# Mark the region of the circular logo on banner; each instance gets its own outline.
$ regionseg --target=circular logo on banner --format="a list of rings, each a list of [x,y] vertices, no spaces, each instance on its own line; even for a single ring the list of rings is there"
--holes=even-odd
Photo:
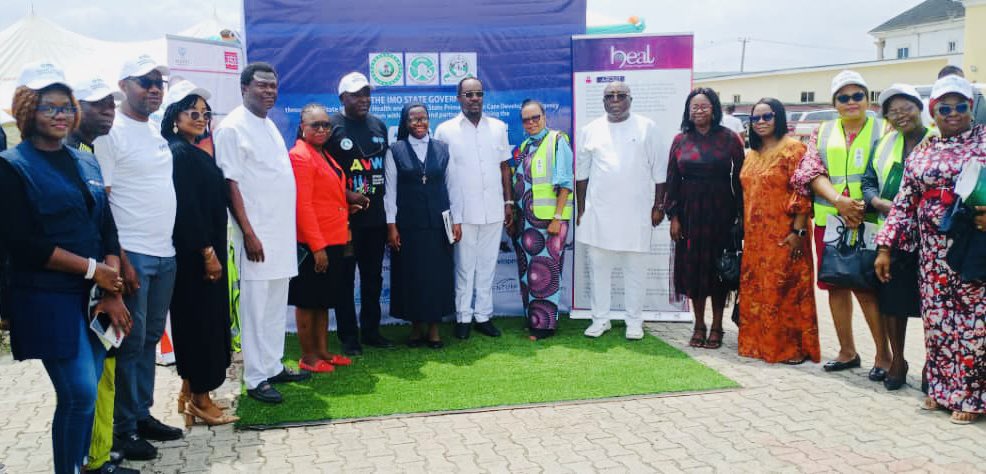
[[[345,138],[340,141],[340,148],[346,151],[352,150],[353,146],[353,141],[349,138]]]
[[[469,60],[464,56],[460,55],[456,55],[448,62],[448,69],[445,73],[444,78],[447,81],[460,80],[470,75],[471,74]]]
[[[383,86],[389,86],[397,84],[400,80],[403,74],[400,60],[396,55],[389,53],[383,53],[375,56],[370,66],[370,71],[374,81]]]
[[[418,56],[411,60],[409,64],[408,75],[413,82],[423,84],[433,83],[436,77],[437,70],[435,62],[432,58],[425,56]]]

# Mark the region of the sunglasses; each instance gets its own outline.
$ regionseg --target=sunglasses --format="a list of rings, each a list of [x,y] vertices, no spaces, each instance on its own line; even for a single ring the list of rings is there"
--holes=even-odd
[[[326,130],[331,130],[331,123],[327,121],[319,121],[317,122],[312,122],[307,124],[307,126],[315,130],[321,129]]]
[[[187,115],[191,120],[196,121],[203,119],[207,121],[210,121],[212,117],[212,113],[210,111],[200,112],[196,110],[187,110],[182,112]]]
[[[950,115],[954,112],[961,115],[969,113],[970,107],[968,103],[960,103],[955,105],[945,104],[938,104],[936,107],[936,115],[946,116]]]
[[[131,77],[130,80],[137,83],[141,88],[145,89],[149,89],[153,86],[159,89],[163,90],[165,84],[169,82],[162,79],[152,79],[146,76],[141,76],[139,77]]]
[[[762,121],[766,122],[770,122],[774,120],[776,115],[772,112],[768,112],[761,115],[750,115],[750,123],[756,123]]]
[[[460,95],[467,98],[480,98],[484,97],[484,92],[482,91],[468,91],[470,92],[465,92],[461,94]]]
[[[621,101],[627,99],[630,95],[627,93],[610,93],[604,95],[604,100],[611,101]]]
[[[542,116],[540,115],[532,115],[534,116],[526,117],[522,117],[522,122],[525,123],[535,123],[539,122]]]
[[[851,95],[847,94],[843,94],[836,97],[838,102],[844,104],[848,103],[851,99],[854,102],[862,102],[866,98],[866,94],[863,92],[857,92]]]
[[[37,107],[36,111],[48,118],[52,118],[56,116],[60,113],[67,115],[75,115],[77,112],[77,108],[71,105],[65,106],[56,106],[43,104]]]

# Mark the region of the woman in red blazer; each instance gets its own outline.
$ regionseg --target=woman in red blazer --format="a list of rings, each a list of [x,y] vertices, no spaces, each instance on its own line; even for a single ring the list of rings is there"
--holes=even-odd
[[[299,362],[299,369],[315,372],[332,372],[335,365],[350,365],[351,360],[343,356],[329,353],[327,347],[328,309],[348,306],[339,304],[342,298],[353,298],[352,294],[342,294],[343,249],[349,240],[348,214],[349,210],[343,170],[323,147],[329,136],[331,127],[325,107],[319,104],[308,104],[302,110],[296,145],[289,152],[296,181],[297,197],[297,238],[299,242],[299,274],[290,281],[288,304],[295,305],[298,336],[302,356]]]

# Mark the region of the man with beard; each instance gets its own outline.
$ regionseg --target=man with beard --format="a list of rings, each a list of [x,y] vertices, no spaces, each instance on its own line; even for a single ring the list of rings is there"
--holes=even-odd
[[[338,87],[341,110],[329,118],[333,128],[325,147],[344,170],[347,184],[347,200],[357,211],[350,216],[351,241],[354,258],[346,258],[343,281],[349,286],[342,289],[351,295],[354,291],[356,268],[359,267],[360,289],[359,328],[357,324],[354,303],[351,298],[339,303],[336,309],[338,335],[346,355],[360,355],[362,351],[361,343],[372,347],[391,348],[393,343],[380,335],[382,272],[383,258],[388,235],[384,208],[385,172],[384,159],[388,149],[387,128],[383,121],[369,113],[371,102],[371,89],[367,78],[359,72],[351,72],[340,80]]]
[[[123,453],[111,450],[113,438],[113,419],[115,394],[116,354],[115,347],[105,353],[101,378],[98,383],[95,413],[88,462],[86,469],[90,472],[136,473],[140,471],[116,466],[123,458]],[[125,99],[121,92],[112,89],[102,79],[94,78],[76,84],[73,88],[74,95],[79,104],[80,120],[78,127],[70,134],[66,142],[67,146],[92,153],[94,139],[109,134],[115,118],[116,102]]]
[[[297,274],[295,182],[287,148],[279,131],[268,115],[278,97],[278,76],[268,63],[258,62],[245,66],[240,78],[243,103],[229,113],[215,133],[216,159],[225,176],[229,189],[230,211],[236,223],[233,233],[234,258],[240,274],[240,314],[244,378],[248,396],[264,403],[280,403],[283,397],[271,384],[302,381],[310,378],[310,373],[289,371],[281,362],[284,350],[285,316],[290,278]]]
[[[443,123],[436,129],[435,138],[448,144],[450,156],[449,173],[455,186],[451,212],[454,224],[461,224],[461,239],[455,246],[455,291],[457,322],[454,335],[460,339],[468,338],[474,321],[478,332],[491,337],[498,337],[502,334],[490,321],[493,311],[493,282],[503,228],[512,226],[511,173],[508,163],[511,157],[506,125],[500,120],[483,114],[483,84],[478,78],[465,78],[458,84],[457,93],[462,113]]]
[[[125,95],[109,133],[94,140],[95,153],[101,169],[122,248],[121,261],[126,305],[133,318],[133,328],[118,349],[116,372],[116,403],[114,409],[114,446],[128,460],[148,460],[156,458],[157,449],[145,440],[167,441],[181,439],[183,430],[165,425],[151,416],[150,409],[153,403],[156,355],[156,346],[163,334],[173,289],[176,269],[175,252],[172,240],[176,211],[176,196],[172,180],[173,160],[167,141],[161,136],[159,128],[148,119],[161,105],[167,67],[157,64],[148,54],[126,61],[119,75],[118,85]]]
[[[592,121],[581,132],[576,164],[576,189],[578,205],[576,240],[587,247],[592,277],[591,309],[593,321],[584,334],[589,337],[598,337],[610,329],[609,315],[611,308],[611,273],[616,266],[622,267],[624,276],[626,319],[626,338],[632,340],[643,338],[642,317],[646,267],[654,259],[650,254],[651,225],[656,227],[665,217],[662,206],[664,182],[666,178],[668,153],[661,142],[653,121],[645,117],[631,113],[632,96],[629,87],[621,82],[614,82],[605,87],[603,100],[606,115]]]

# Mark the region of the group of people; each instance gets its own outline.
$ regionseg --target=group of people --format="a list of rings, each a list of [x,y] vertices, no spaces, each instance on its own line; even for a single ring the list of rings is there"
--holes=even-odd
[[[966,163],[986,160],[986,128],[970,123],[974,88],[958,74],[943,74],[931,93],[932,128],[920,120],[924,104],[914,87],[898,84],[880,94],[881,119],[868,117],[869,89],[860,74],[845,70],[832,80],[832,100],[841,118],[821,125],[807,145],[787,136],[786,111],[777,99],[764,98],[751,111],[748,152],[740,135],[723,125],[723,109],[713,89],[694,89],[686,99],[680,129],[667,154],[655,122],[633,112],[630,85],[611,82],[601,96],[606,114],[581,129],[574,149],[566,133],[548,128],[545,106],[529,99],[519,109],[526,138],[512,154],[505,123],[483,113],[484,82],[466,78],[455,89],[462,113],[433,128],[425,104],[405,104],[394,143],[384,122],[370,113],[372,88],[364,75],[354,72],[340,79],[338,114],[315,102],[302,108],[295,142],[290,151],[268,113],[278,97],[278,73],[267,63],[249,63],[239,76],[243,101],[212,131],[211,92],[173,77],[166,89],[168,69],[144,54],[123,64],[117,90],[97,78],[69,85],[59,67],[44,61],[25,66],[11,107],[24,142],[0,155],[0,203],[12,224],[0,230],[8,262],[3,302],[15,359],[41,359],[58,396],[52,431],[56,472],[95,470],[126,472],[119,459],[154,459],[157,449],[146,440],[178,440],[184,432],[152,418],[156,346],[170,311],[177,370],[183,382],[177,405],[188,425],[235,422],[209,395],[224,382],[230,361],[229,247],[239,271],[239,309],[246,394],[266,404],[282,402],[277,383],[298,382],[352,363],[364,346],[393,347],[380,333],[382,268],[386,246],[392,255],[390,315],[412,323],[408,346],[443,348],[439,323],[454,316],[454,337],[468,340],[472,329],[491,338],[502,335],[491,320],[493,276],[503,230],[514,239],[529,338],[539,341],[557,331],[564,252],[573,217],[590,260],[592,321],[583,334],[596,338],[611,329],[611,274],[616,266],[624,269],[626,339],[643,338],[644,285],[653,229],[669,217],[675,294],[691,299],[696,318],[690,346],[714,349],[722,346],[724,309],[731,294],[737,295],[740,355],[791,364],[821,360],[813,284],[812,240],[821,263],[827,225],[838,221],[840,230],[862,228],[866,220],[879,227],[875,272],[883,284],[875,291],[825,285],[841,347],[826,372],[861,366],[851,331],[852,294],[861,305],[878,350],[868,378],[896,390],[909,368],[902,354],[907,317],[925,318],[927,409],[950,409],[955,423],[968,423],[986,411],[986,321],[986,283],[961,277],[943,259],[953,242],[938,226],[955,201],[954,182]],[[285,306],[295,305],[301,355],[298,372],[283,366]],[[739,233],[744,242],[739,278],[724,278],[719,260]],[[123,336],[118,348],[89,331],[92,318],[104,321]],[[328,350],[329,309],[334,309],[341,354]],[[884,192],[895,167],[904,171],[896,198]],[[981,233],[986,227],[982,206],[967,223]],[[705,326],[706,299],[712,300],[712,327]],[[359,269],[360,315],[353,298]],[[160,124],[149,117],[163,108]]]

